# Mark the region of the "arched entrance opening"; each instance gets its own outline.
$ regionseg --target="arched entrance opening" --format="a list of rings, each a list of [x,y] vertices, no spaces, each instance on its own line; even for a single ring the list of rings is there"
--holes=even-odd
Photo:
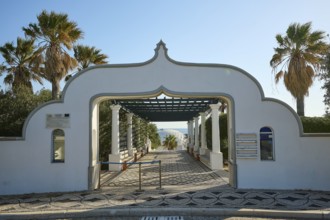
[[[112,106],[112,113],[124,109],[127,113],[127,126],[128,130],[124,131],[127,137],[127,152],[131,150],[133,144],[130,136],[132,132],[129,128],[129,124],[132,123],[132,115],[135,115],[150,122],[169,121],[187,121],[188,138],[187,147],[189,152],[196,156],[195,153],[199,156],[205,155],[209,160],[209,167],[215,170],[223,169],[223,155],[221,152],[219,129],[218,133],[213,133],[214,127],[212,127],[212,135],[218,134],[219,149],[208,149],[206,145],[205,122],[206,116],[209,116],[211,121],[215,122],[214,115],[216,115],[217,121],[214,125],[219,128],[219,116],[221,108],[220,102],[225,102],[227,106],[227,123],[228,139],[227,143],[228,149],[228,155],[225,159],[229,173],[229,184],[235,188],[237,185],[236,168],[235,145],[234,100],[230,95],[219,93],[183,93],[170,91],[162,87],[157,90],[140,94],[99,94],[93,97],[90,103],[91,118],[90,119],[91,136],[88,180],[89,184],[89,189],[95,189],[99,187],[100,166],[99,164],[100,160],[99,153],[100,146],[99,139],[100,132],[99,117],[99,111],[100,103],[106,100],[111,100]],[[110,156],[117,153],[113,152],[109,156],[109,161],[116,162],[120,162],[120,157]],[[215,137],[215,143],[212,137],[212,142],[217,147],[217,140]],[[217,156],[220,152],[221,158]],[[192,127],[195,127],[192,131]]]

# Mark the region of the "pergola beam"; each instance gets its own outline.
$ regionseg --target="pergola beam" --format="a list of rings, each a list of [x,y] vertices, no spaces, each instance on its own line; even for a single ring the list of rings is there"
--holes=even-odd
[[[190,120],[194,117],[198,116],[200,112],[204,112],[208,110],[210,104],[218,103],[219,99],[215,98],[171,98],[165,97],[161,99],[160,98],[142,99],[121,99],[113,100],[113,103],[120,104],[124,108],[129,111],[149,121],[186,121]]]

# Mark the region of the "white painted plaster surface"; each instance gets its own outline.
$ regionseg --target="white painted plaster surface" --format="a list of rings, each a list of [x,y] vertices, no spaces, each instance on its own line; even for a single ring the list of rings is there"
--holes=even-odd
[[[232,125],[233,136],[237,133],[257,133],[259,138],[259,129],[267,125],[274,130],[275,161],[260,161],[260,159],[237,159],[237,182],[239,188],[288,189],[299,189],[330,190],[330,171],[329,167],[330,143],[330,136],[318,137],[305,137],[300,129],[297,117],[291,108],[279,101],[264,98],[263,92],[258,82],[246,72],[236,67],[225,65],[179,63],[171,60],[167,56],[163,44],[159,44],[154,59],[142,64],[116,65],[108,65],[90,68],[73,77],[64,89],[62,100],[44,105],[31,113],[25,125],[24,136],[21,140],[0,140],[0,194],[14,194],[84,190],[88,189],[88,169],[97,163],[97,116],[97,105],[103,97],[114,98],[132,96],[144,97],[149,96],[156,96],[163,91],[171,95],[184,95],[188,97],[201,96],[222,96],[231,101],[233,121]],[[52,129],[46,128],[46,114],[66,114],[70,114],[70,128],[64,128],[65,134],[65,163],[51,163],[51,137]]]

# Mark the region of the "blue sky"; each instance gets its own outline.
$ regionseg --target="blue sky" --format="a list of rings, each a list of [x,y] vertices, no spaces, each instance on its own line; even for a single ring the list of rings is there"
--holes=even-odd
[[[269,63],[276,45],[275,35],[279,33],[283,34],[291,23],[296,22],[303,23],[311,21],[313,25],[313,30],[321,30],[330,33],[330,14],[328,10],[330,6],[330,0],[233,0],[229,1],[219,0],[129,0],[114,1],[110,0],[42,0],[0,0],[1,8],[0,21],[0,45],[15,40],[19,36],[24,37],[22,27],[36,21],[36,16],[43,10],[67,13],[70,20],[75,21],[84,32],[84,38],[79,43],[96,47],[109,56],[109,63],[131,63],[146,61],[152,57],[157,43],[162,39],[167,45],[169,56],[177,61],[204,63],[219,63],[237,66],[245,70],[255,77],[261,84],[267,97],[277,98],[287,103],[295,109],[295,101],[282,83],[275,85]],[[324,114],[322,83],[316,80],[306,101],[306,116],[320,116]],[[164,127],[186,127],[186,123],[172,125],[164,125]],[[36,91],[43,86],[35,86]],[[44,86],[49,88],[49,84],[45,82]],[[4,84],[0,84],[1,88],[5,88]],[[0,62],[4,61],[0,56]]]

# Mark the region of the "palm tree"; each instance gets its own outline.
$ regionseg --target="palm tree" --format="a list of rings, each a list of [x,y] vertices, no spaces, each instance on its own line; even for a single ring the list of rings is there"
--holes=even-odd
[[[324,103],[326,106],[326,116],[330,116],[330,47],[329,50],[326,56],[325,57],[323,65],[324,72],[321,75],[321,79],[324,80],[324,84],[321,88],[325,90],[324,99]]]
[[[69,70],[71,70],[77,66],[77,62],[74,58],[70,56],[66,50],[71,50],[75,42],[82,37],[83,33],[78,27],[76,23],[68,20],[68,15],[64,14],[52,12],[48,13],[45,9],[41,14],[37,16],[38,23],[30,23],[28,27],[23,29],[26,35],[38,40],[39,44],[43,51],[45,62],[45,67],[44,78],[51,82],[52,86],[52,99],[59,99],[60,89],[60,82],[67,74]]]
[[[284,78],[284,83],[288,91],[296,98],[298,115],[304,116],[304,97],[308,95],[308,91],[313,82],[314,77],[319,74],[322,62],[322,58],[327,51],[328,47],[324,40],[326,34],[322,31],[317,31],[311,32],[311,22],[301,25],[298,23],[294,23],[289,26],[286,32],[286,36],[276,35],[276,39],[279,47],[274,48],[275,52],[270,62],[270,64],[273,69],[274,73],[276,73],[275,78],[277,84],[282,77]]]
[[[165,146],[169,149],[167,150],[172,150],[176,148],[177,147],[177,143],[175,135],[170,135],[172,134],[166,136],[164,141],[163,144]]]
[[[78,46],[74,46],[73,51],[74,49],[74,56],[78,63],[78,71],[80,71],[89,67],[89,66],[95,64],[93,65],[103,64],[107,63],[106,58],[107,60],[108,56],[104,54],[101,53],[101,50],[97,49],[94,47],[85,46],[81,45],[76,45]],[[65,78],[66,81],[72,77],[72,73]]]
[[[14,93],[18,91],[19,87],[25,87],[28,89],[24,90],[32,94],[33,90],[31,80],[36,81],[42,85],[42,77],[38,73],[42,71],[39,65],[40,61],[40,50],[36,50],[36,48],[34,44],[34,40],[29,40],[18,37],[16,43],[16,47],[13,42],[4,44],[0,49],[0,52],[3,57],[5,61],[0,67],[0,72],[6,72],[7,74],[4,79],[4,83],[11,85]]]

